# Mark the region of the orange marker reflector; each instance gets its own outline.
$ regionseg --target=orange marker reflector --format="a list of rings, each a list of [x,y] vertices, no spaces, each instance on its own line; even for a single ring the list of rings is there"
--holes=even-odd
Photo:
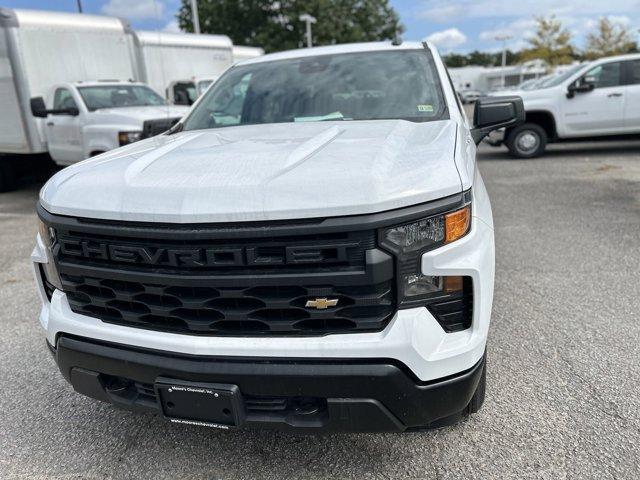
[[[446,234],[445,239],[445,243],[450,243],[464,236],[468,232],[470,225],[470,207],[467,206],[462,209],[445,215],[445,228]]]
[[[463,289],[463,282],[464,276],[443,276],[444,282],[444,292],[448,294],[457,292],[461,292]]]

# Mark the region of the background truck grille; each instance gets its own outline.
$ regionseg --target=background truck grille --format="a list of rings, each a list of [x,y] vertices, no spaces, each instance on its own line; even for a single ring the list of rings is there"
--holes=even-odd
[[[165,132],[175,125],[180,119],[180,117],[173,118],[165,118],[149,120],[144,121],[143,124],[141,139],[149,138],[160,134]]]
[[[108,323],[179,333],[200,334],[322,334],[330,332],[380,330],[394,310],[391,282],[368,286],[267,286],[230,288],[166,286],[126,281],[73,276],[62,274],[63,287],[73,312],[99,318]],[[306,302],[318,298],[338,299],[338,306],[323,309],[305,308]]]

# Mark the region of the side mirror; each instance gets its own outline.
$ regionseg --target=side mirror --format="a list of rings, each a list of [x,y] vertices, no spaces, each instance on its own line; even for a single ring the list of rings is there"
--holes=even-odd
[[[483,97],[478,99],[475,106],[474,115],[474,128],[470,131],[476,145],[491,132],[500,128],[517,126],[525,121],[525,112],[522,99],[518,96],[499,96],[495,97]]]
[[[591,76],[587,76],[569,85],[567,93],[567,98],[573,98],[575,95],[575,93],[586,93],[594,90],[595,86],[595,78]]]
[[[30,99],[30,105],[32,114],[34,117],[45,118],[47,117],[48,113],[43,97],[34,97]]]
[[[61,109],[47,109],[43,97],[33,97],[30,101],[31,112],[34,117],[45,118],[50,114],[57,115],[63,115],[78,116],[80,112],[77,107],[72,107]]]

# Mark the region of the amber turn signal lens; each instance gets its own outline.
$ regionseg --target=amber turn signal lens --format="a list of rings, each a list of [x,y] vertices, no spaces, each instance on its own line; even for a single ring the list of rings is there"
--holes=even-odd
[[[470,225],[470,207],[467,206],[462,209],[445,215],[445,229],[446,233],[445,238],[445,243],[450,243],[464,236],[468,232]]]
[[[463,288],[463,282],[464,276],[446,276],[442,279],[444,279],[444,284],[443,289],[446,294],[456,293],[458,292],[462,292]]]

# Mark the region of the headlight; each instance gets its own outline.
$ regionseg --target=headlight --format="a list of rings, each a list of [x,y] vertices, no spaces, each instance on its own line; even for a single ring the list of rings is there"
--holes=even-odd
[[[434,315],[446,331],[458,331],[469,327],[471,320],[472,296],[472,283],[470,277],[454,276],[438,276],[424,275],[421,270],[421,258],[423,253],[460,239],[469,232],[471,221],[471,205],[469,204],[455,210],[419,219],[412,222],[394,226],[381,230],[379,234],[380,245],[395,254],[398,283],[398,298],[399,308],[427,307]]]
[[[119,132],[118,137],[119,145],[122,146],[139,141],[141,139],[142,131],[132,131],[130,132]]]
[[[382,244],[401,256],[408,256],[417,251],[421,253],[444,244],[453,242],[466,235],[470,227],[471,209],[469,205],[458,210],[425,218],[409,223],[389,228],[383,231]]]
[[[48,262],[41,265],[44,271],[46,281],[52,285],[57,289],[62,290],[61,280],[54,261],[53,255],[53,251],[57,241],[55,229],[46,225],[43,221],[39,219],[39,231],[40,237],[47,251]]]

